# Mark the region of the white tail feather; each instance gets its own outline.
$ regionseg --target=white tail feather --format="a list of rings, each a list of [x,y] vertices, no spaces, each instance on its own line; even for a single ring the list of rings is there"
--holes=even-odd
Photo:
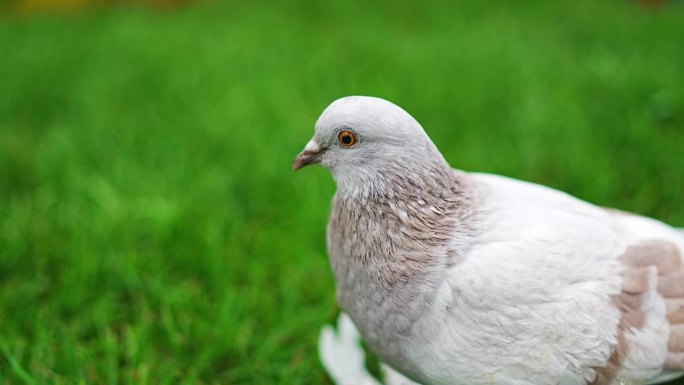
[[[341,313],[338,319],[337,332],[329,325],[325,326],[321,331],[319,338],[319,352],[322,363],[331,378],[336,385],[382,385],[379,381],[369,374],[365,366],[365,354],[360,344],[360,335],[352,321],[345,313]]]
[[[365,354],[361,346],[361,337],[353,322],[347,314],[341,313],[338,319],[337,331],[330,325],[325,326],[321,331],[319,337],[319,352],[322,363],[331,378],[336,385],[382,385],[384,384],[372,376],[365,367]],[[386,385],[418,385],[387,365],[381,363]]]
[[[388,385],[421,385],[409,379],[389,366],[385,364],[381,364],[382,371],[384,375],[385,383]]]

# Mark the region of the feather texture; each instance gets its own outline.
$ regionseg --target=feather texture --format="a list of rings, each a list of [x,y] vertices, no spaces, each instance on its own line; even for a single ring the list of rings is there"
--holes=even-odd
[[[640,384],[680,375],[684,350],[683,301],[684,297],[683,233],[651,219],[596,207],[553,189],[492,175],[453,171],[417,122],[401,108],[378,98],[350,97],[335,101],[320,117],[312,143],[318,149],[315,160],[332,171],[338,186],[328,227],[328,250],[337,285],[338,300],[372,350],[387,364],[402,373],[402,378],[425,385],[536,384]],[[334,356],[334,347],[349,343],[335,343],[330,330],[323,332],[322,352],[328,357]],[[359,141],[350,147],[336,143],[336,134],[341,129],[352,131]],[[334,378],[342,376],[329,359],[323,360]]]

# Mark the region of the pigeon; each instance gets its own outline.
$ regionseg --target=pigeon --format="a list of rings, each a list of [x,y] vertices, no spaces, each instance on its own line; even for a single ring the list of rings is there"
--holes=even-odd
[[[317,163],[330,171],[337,185],[327,229],[328,256],[336,283],[336,298],[343,312],[338,333],[326,328],[321,335],[322,360],[336,383],[374,384],[364,367],[358,338],[362,338],[397,384],[448,385],[590,384],[594,385],[658,383],[684,375],[684,231],[649,218],[589,204],[555,189],[494,175],[453,170],[419,124],[409,113],[391,102],[376,97],[352,96],[333,101],[316,121],[314,136],[294,159],[293,170]]]

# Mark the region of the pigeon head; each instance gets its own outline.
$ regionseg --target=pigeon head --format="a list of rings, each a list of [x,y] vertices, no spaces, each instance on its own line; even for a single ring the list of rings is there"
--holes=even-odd
[[[295,160],[292,167],[296,170],[311,164],[319,164],[331,171],[339,187],[348,184],[355,185],[383,180],[396,174],[418,173],[436,165],[448,166],[420,125],[414,118],[397,105],[379,98],[362,96],[350,96],[336,100],[325,109],[316,123],[315,134]]]

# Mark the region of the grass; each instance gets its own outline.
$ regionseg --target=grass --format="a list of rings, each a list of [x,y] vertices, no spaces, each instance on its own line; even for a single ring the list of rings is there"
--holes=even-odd
[[[438,2],[331,3],[209,3],[159,12],[132,7],[19,17],[5,15],[0,20],[0,382],[4,384],[330,384],[319,363],[315,344],[319,328],[336,317],[334,286],[325,253],[325,225],[335,184],[323,169],[290,172],[290,161],[311,136],[316,115],[333,99],[350,94],[376,95],[395,101],[416,116],[454,167],[492,172],[547,184],[601,205],[630,210],[684,226],[684,55],[681,26],[684,10],[680,3],[650,11],[627,1],[499,2],[463,2],[446,8]]]

